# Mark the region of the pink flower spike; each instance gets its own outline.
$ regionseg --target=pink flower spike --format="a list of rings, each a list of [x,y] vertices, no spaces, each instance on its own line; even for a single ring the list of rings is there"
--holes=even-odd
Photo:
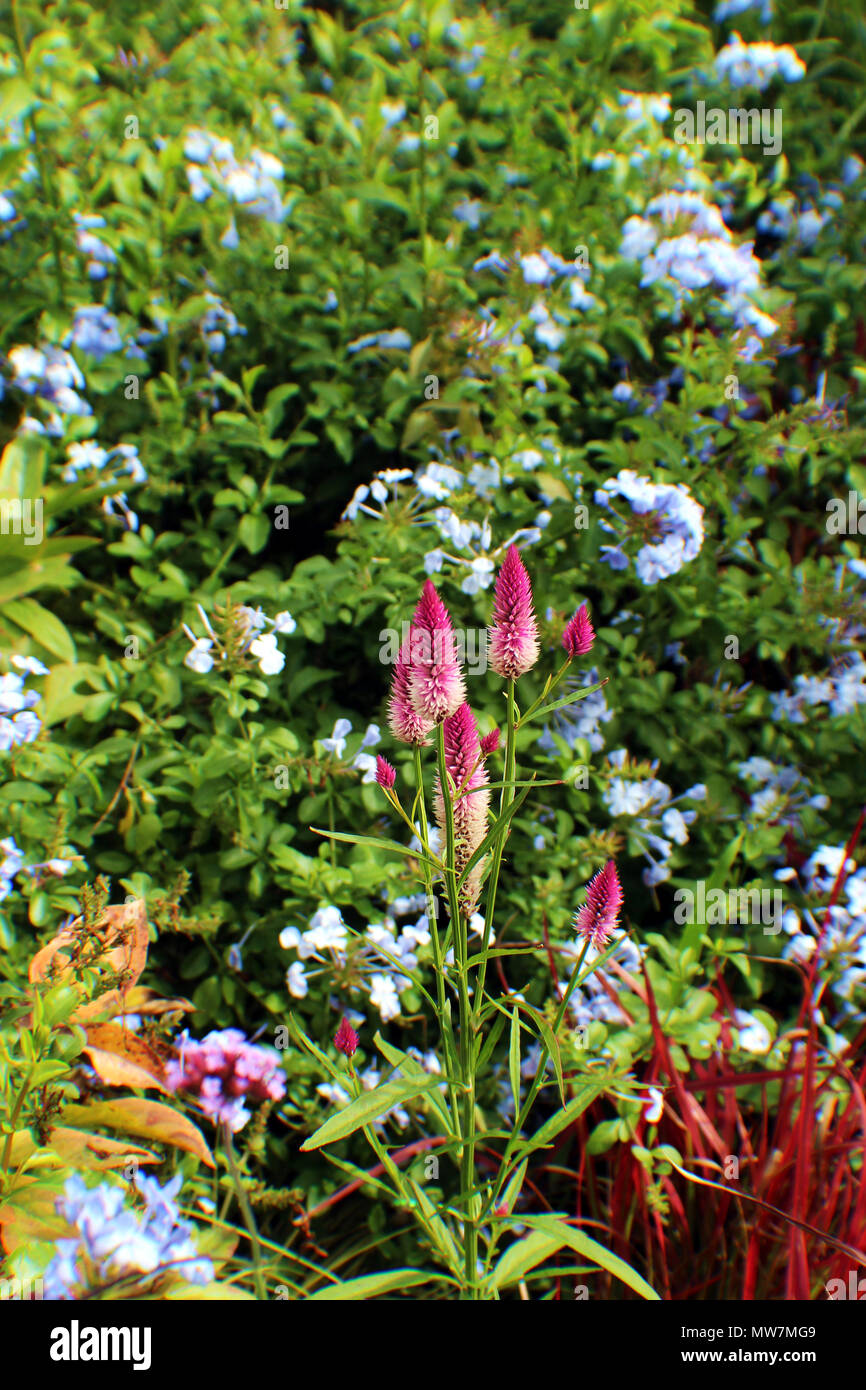
[[[428,745],[427,735],[434,726],[434,721],[417,714],[410,695],[410,654],[414,633],[410,628],[408,643],[404,645],[396,661],[389,700],[389,725],[392,733],[399,741],[420,747]]]
[[[438,725],[464,703],[466,694],[463,676],[458,663],[450,615],[431,580],[427,580],[413,618],[414,631],[410,632],[409,695],[416,714]]]
[[[592,878],[588,884],[586,901],[576,914],[574,925],[577,933],[599,950],[603,948],[617,925],[617,918],[623,902],[623,892],[613,860],[609,860]]]
[[[487,773],[481,760],[481,743],[470,706],[464,702],[454,714],[445,719],[443,726],[446,769],[454,785],[452,798],[455,839],[455,864],[460,874],[487,834],[490,797]],[[472,915],[480,893],[484,864],[483,858],[470,872],[460,889],[460,910],[468,917]],[[444,833],[445,825],[444,799],[437,774],[434,786],[434,807],[438,826]]]
[[[500,732],[498,728],[494,728],[493,730],[482,738],[480,743],[481,753],[483,757],[490,755],[498,749],[500,740]]]
[[[335,1048],[351,1059],[357,1049],[359,1041],[358,1035],[349,1023],[347,1018],[343,1017],[334,1039]]]
[[[530,579],[516,547],[511,545],[496,580],[493,622],[490,631],[489,664],[498,675],[510,679],[516,679],[532,668],[538,659],[539,651],[536,620],[534,614]]]
[[[396,773],[395,768],[385,759],[381,755],[377,755],[376,762],[376,781],[384,790],[389,791],[392,789],[395,783]]]
[[[583,604],[567,624],[563,634],[562,643],[570,659],[576,656],[584,655],[590,651],[595,639],[595,633],[589,618],[586,604]]]

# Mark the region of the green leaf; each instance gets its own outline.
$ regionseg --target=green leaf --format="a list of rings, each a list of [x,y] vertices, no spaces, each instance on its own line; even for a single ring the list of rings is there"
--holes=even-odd
[[[531,1235],[508,1248],[491,1274],[492,1287],[499,1289],[519,1279],[527,1271],[564,1246],[570,1248],[584,1258],[613,1275],[642,1297],[651,1301],[660,1301],[660,1297],[652,1288],[631,1266],[593,1239],[568,1224],[565,1218],[554,1215],[522,1218],[523,1224],[531,1228]]]
[[[608,682],[605,680],[585,688],[575,694],[565,697],[551,704],[530,712],[521,718],[520,723],[521,728],[526,724],[541,717],[582,699],[602,688]]]
[[[415,1059],[386,1041],[377,1030],[373,1040],[376,1046],[389,1063],[403,1072],[408,1077],[421,1077],[429,1075]],[[430,1093],[429,1102],[441,1121],[444,1133],[453,1135],[451,1118],[444,1095],[437,1089]]]
[[[339,1140],[370,1124],[391,1109],[412,1099],[441,1084],[441,1077],[426,1075],[422,1077],[401,1078],[367,1092],[333,1115],[300,1146],[303,1151],[310,1151]]]
[[[519,1114],[520,1110],[520,1028],[518,1007],[516,1004],[512,1010],[510,1033],[509,1058],[509,1071],[511,1087],[515,1106],[515,1114]]]
[[[365,1301],[396,1289],[416,1286],[430,1282],[441,1282],[446,1280],[446,1276],[432,1272],[410,1269],[397,1269],[359,1277],[348,1281],[331,1284],[311,1295],[309,1301]]]
[[[534,783],[530,781],[523,790],[496,820],[488,833],[471,857],[458,878],[457,883],[458,889],[478,862],[482,859],[501,831],[513,817],[528,795],[530,789]]]
[[[33,599],[20,598],[8,601],[4,605],[4,616],[11,618],[14,622],[37,641],[40,645],[65,662],[76,662],[76,650],[70,635],[62,623],[54,615]]]
[[[609,1087],[609,1079],[579,1083],[582,1087],[581,1093],[570,1100],[565,1107],[547,1120],[536,1133],[518,1146],[516,1151],[521,1157],[548,1144],[586,1110],[593,1101]]]
[[[349,843],[389,849],[407,857],[415,858],[427,863],[436,870],[443,871],[444,866],[436,859],[427,857],[422,850],[412,850],[396,841],[382,838],[322,830],[310,825],[311,832],[336,840]]]

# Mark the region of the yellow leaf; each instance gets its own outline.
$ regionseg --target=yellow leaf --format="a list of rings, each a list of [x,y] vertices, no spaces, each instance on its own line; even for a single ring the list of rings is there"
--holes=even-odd
[[[76,1128],[106,1128],[132,1134],[145,1139],[149,1142],[171,1145],[193,1153],[212,1169],[216,1166],[209,1148],[200,1130],[183,1115],[163,1103],[141,1098],[121,1098],[110,1101],[66,1106],[61,1117]]]
[[[141,1037],[115,1023],[86,1024],[87,1044],[84,1050],[98,1076],[110,1085],[131,1087],[141,1089],[154,1088],[168,1093],[163,1064],[160,1058]]]

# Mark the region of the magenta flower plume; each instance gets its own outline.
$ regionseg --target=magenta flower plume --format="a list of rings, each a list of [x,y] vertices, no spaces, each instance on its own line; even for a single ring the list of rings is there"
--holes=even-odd
[[[482,756],[486,757],[494,752],[498,749],[500,740],[500,732],[498,726],[481,739],[480,745]]]
[[[416,714],[437,724],[456,711],[465,700],[465,685],[458,661],[450,616],[434,585],[427,579],[415,612],[410,639],[409,695]]]
[[[376,772],[375,777],[377,782],[384,790],[388,791],[392,789],[395,783],[396,773],[395,768],[385,759],[381,755],[377,755],[376,762]]]
[[[610,860],[592,878],[588,884],[586,901],[575,916],[575,930],[598,950],[603,948],[617,924],[617,918],[623,902],[623,893],[614,861]]]
[[[595,639],[595,633],[589,618],[586,604],[583,604],[567,624],[563,634],[562,643],[570,659],[576,656],[584,655],[590,651]]]
[[[511,545],[496,579],[493,622],[489,632],[489,664],[498,675],[515,680],[532,668],[538,659],[539,649],[536,620],[534,613],[530,580],[516,547]]]
[[[455,862],[459,875],[487,834],[490,797],[487,774],[481,759],[481,745],[474,717],[468,704],[464,702],[453,715],[445,718],[443,726],[446,769],[453,781],[452,796],[455,837]],[[484,863],[482,858],[467,877],[460,889],[460,910],[468,917],[472,915],[479,896]],[[445,833],[445,812],[441,786],[437,777],[434,789],[434,805],[437,822],[444,837]]]
[[[357,1050],[359,1039],[357,1034],[349,1023],[347,1018],[343,1017],[334,1039],[335,1048],[351,1058]]]
[[[433,720],[419,714],[413,705],[410,694],[410,655],[413,633],[410,629],[408,642],[403,646],[395,664],[389,701],[389,725],[393,734],[399,741],[420,747],[428,744],[427,735],[435,725]]]

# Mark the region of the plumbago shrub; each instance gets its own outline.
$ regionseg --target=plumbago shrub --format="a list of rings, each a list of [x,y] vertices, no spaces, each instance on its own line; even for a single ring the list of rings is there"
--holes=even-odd
[[[866,735],[866,575],[864,22],[860,7],[591,0],[587,7],[410,3],[150,6],[13,1],[0,43],[0,927],[0,1276],[54,1299],[395,1298],[818,1299],[846,1297],[866,1245],[864,1146],[866,899],[861,763]]]

